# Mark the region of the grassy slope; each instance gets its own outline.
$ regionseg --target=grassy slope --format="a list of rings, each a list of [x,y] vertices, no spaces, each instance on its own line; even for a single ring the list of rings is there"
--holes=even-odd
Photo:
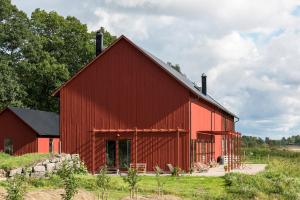
[[[41,160],[49,158],[49,154],[27,154],[20,156],[11,156],[7,154],[0,152],[0,169],[11,169],[19,167],[25,167],[30,165]]]

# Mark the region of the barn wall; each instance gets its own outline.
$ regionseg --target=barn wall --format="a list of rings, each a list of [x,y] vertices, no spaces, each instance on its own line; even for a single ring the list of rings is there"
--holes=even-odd
[[[49,146],[50,138],[46,138],[42,137],[44,138],[40,137],[42,138],[38,138],[38,152],[41,153],[49,153]],[[59,138],[53,138],[53,151],[56,153],[60,152],[59,151]]]
[[[38,138],[38,152],[41,153],[49,153],[49,138]]]
[[[234,131],[234,118],[223,113],[217,108],[214,106],[200,100],[196,99],[191,99],[191,138],[193,139],[197,139],[197,131]],[[216,135],[215,138],[215,159],[219,156],[221,155],[222,145],[222,138],[220,135]]]
[[[189,130],[189,92],[179,83],[127,42],[123,38],[120,41],[87,68],[60,91],[60,116],[62,148],[62,152],[73,153],[79,153],[91,170],[91,132],[93,128],[102,129],[149,128],[180,128]],[[164,158],[162,165],[172,161],[175,156],[174,145],[176,138],[176,134],[164,135],[145,133],[138,139],[139,159],[142,159],[141,154],[147,155],[144,159],[148,159],[151,164],[150,169],[154,163],[163,161],[159,158]],[[185,134],[184,136],[180,136],[180,145],[182,146],[180,167],[187,170],[189,166],[189,135]],[[105,148],[101,138],[102,137],[97,135],[96,144],[96,159],[100,159]],[[101,165],[100,161],[96,161],[96,168]],[[168,144],[165,146],[156,144]]]
[[[12,112],[8,109],[4,110],[1,115],[0,113],[0,151],[4,151],[4,140],[5,138],[9,138],[11,139],[13,143],[14,155],[21,155],[26,153],[30,153],[37,152],[37,140],[36,133],[22,121]]]

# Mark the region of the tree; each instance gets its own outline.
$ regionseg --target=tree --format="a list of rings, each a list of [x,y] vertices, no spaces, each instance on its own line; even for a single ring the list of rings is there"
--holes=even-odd
[[[17,75],[14,70],[5,59],[1,59],[0,66],[0,110],[8,106],[19,106],[23,105],[21,100],[25,94],[20,84],[19,84]]]
[[[65,81],[69,78],[69,73],[65,66],[61,64],[57,63],[57,61],[46,53],[45,52],[45,57],[38,63],[33,63],[23,62],[19,67],[18,72],[19,70],[19,75],[21,82],[25,89],[27,93],[27,97],[23,100],[24,104],[31,108],[50,111],[58,111],[58,104],[57,100],[51,96],[51,93]]]
[[[19,61],[23,59],[22,50],[28,43],[28,38],[31,33],[29,28],[30,26],[29,20],[24,12],[18,10],[15,6],[11,4],[10,0],[0,0],[0,55],[9,59],[14,66]]]
[[[87,26],[74,17],[70,16],[66,17],[61,16],[54,11],[48,12],[38,9],[33,12],[30,18],[23,12],[18,10],[16,6],[12,5],[10,0],[0,0],[0,56],[1,62],[0,87],[0,108],[10,105],[22,106],[49,111],[58,111],[58,102],[56,98],[51,97],[51,93],[64,82],[77,72],[81,68],[95,57],[95,33],[87,31]],[[108,47],[116,38],[102,27],[101,30],[104,34],[104,45]]]

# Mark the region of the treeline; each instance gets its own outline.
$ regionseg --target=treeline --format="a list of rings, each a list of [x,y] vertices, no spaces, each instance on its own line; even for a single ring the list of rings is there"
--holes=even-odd
[[[261,137],[247,136],[242,136],[242,146],[245,147],[258,147],[266,145],[272,146],[276,146],[295,145],[300,145],[300,135],[294,135],[296,136],[284,137],[282,139],[276,140],[271,139],[268,137],[266,137],[265,139],[259,138]]]
[[[71,16],[65,17],[61,16],[54,11],[48,12],[38,9],[32,12],[30,17],[13,5],[10,0],[0,0],[0,100],[0,110],[7,106],[19,106],[50,111],[58,111],[58,103],[57,99],[50,96],[52,92],[81,68],[95,57],[95,32],[89,32],[86,25],[81,23],[77,18]],[[109,45],[117,38],[101,27],[104,37],[104,47]]]

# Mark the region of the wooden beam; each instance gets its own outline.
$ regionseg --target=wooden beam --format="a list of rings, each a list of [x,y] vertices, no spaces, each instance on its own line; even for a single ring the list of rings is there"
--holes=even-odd
[[[119,133],[135,133],[133,132],[141,133],[145,132],[158,133],[165,133],[163,132],[172,133],[177,133],[179,131],[181,133],[187,133],[188,131],[184,129],[140,129],[134,128],[136,129],[94,129],[90,132],[101,133],[112,133],[110,132]]]

